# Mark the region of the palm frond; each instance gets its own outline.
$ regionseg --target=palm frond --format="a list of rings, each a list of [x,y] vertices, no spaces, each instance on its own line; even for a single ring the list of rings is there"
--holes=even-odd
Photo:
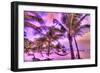
[[[27,20],[31,20],[39,22],[40,24],[44,24],[44,19],[43,21],[42,17],[37,14],[34,14],[37,16],[30,15],[27,13],[24,14],[24,19]]]
[[[90,25],[88,24],[86,24],[79,27],[81,29],[86,28],[90,28]]]
[[[82,17],[81,18],[78,22],[77,24],[80,24],[84,19],[84,18],[88,16],[90,14],[86,14]]]
[[[53,23],[57,23],[55,24],[61,26],[61,30],[66,31],[64,30],[68,30],[66,26],[58,21],[57,19],[53,19]]]
[[[90,31],[90,25],[83,25],[79,27],[76,32],[75,35],[84,35],[82,34],[86,33]]]
[[[43,35],[45,34],[41,32],[43,30],[41,29],[45,27],[39,27],[29,22],[24,22],[24,27],[30,27],[35,30],[34,35],[38,34]]]
[[[38,26],[35,25],[29,22],[24,22],[24,27],[30,27],[34,29],[38,29]]]
[[[62,13],[62,15],[61,20],[63,24],[68,24],[68,20],[69,16],[68,17],[67,13]]]

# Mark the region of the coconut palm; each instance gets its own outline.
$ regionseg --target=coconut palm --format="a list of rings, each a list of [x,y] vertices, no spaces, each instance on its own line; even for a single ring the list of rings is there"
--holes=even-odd
[[[61,33],[62,31],[56,28],[52,27],[51,27],[47,33],[46,36],[48,37],[49,41],[49,46],[47,47],[52,48],[53,48],[51,43],[54,41],[56,41],[64,35]],[[49,53],[49,48],[48,50],[48,55]],[[55,44],[55,46],[56,46],[56,45]]]
[[[62,22],[61,24],[57,19],[54,19],[54,24],[56,22],[58,24],[62,26],[62,30],[65,30],[67,32],[67,36],[69,41],[69,43],[71,54],[71,59],[75,59],[75,58],[72,42],[73,44],[73,37],[75,42],[75,43],[77,50],[78,59],[80,59],[81,58],[79,52],[78,45],[75,37],[77,36],[75,35],[80,35],[80,33],[86,31],[83,29],[89,29],[90,27],[90,25],[89,24],[81,25],[81,22],[90,14],[86,14],[82,15],[84,14],[70,13],[62,13],[61,23]],[[64,33],[65,33],[65,32],[64,31]]]
[[[52,49],[58,48],[56,47],[57,46],[52,44],[53,41],[55,41],[58,39],[62,36],[64,35],[61,33],[62,31],[56,28],[53,27],[48,27],[49,31],[42,37],[41,38],[37,38],[35,42],[38,41],[42,43],[41,47],[43,51],[43,48],[46,48],[47,49],[47,55],[48,55],[48,57],[49,57],[50,54],[50,52]],[[48,58],[46,60],[51,60]],[[37,44],[37,46],[39,45]],[[45,45],[43,46],[43,45]],[[44,47],[45,46],[45,47]]]

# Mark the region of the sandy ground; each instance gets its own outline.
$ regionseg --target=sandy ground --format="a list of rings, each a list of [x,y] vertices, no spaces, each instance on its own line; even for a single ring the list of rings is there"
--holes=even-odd
[[[43,60],[47,58],[49,58],[53,60],[70,60],[71,58],[70,51],[66,51],[68,52],[67,55],[63,56],[60,56],[54,53],[49,56],[49,57],[45,54],[43,54],[43,56],[39,53],[35,53],[35,57],[40,59]],[[80,55],[81,59],[89,59],[90,57],[90,51],[91,50],[87,49],[83,51],[80,51]],[[31,55],[29,55],[25,53],[24,56],[25,63],[26,62],[30,62],[28,61],[32,62],[32,60],[33,56]],[[74,53],[77,60],[77,51],[74,51]]]

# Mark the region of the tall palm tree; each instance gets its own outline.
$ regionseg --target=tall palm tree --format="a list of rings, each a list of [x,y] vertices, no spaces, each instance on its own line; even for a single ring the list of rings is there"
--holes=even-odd
[[[89,24],[81,25],[81,22],[90,14],[84,14],[86,15],[74,13],[63,13],[62,15],[61,22],[63,23],[61,23],[56,19],[54,19],[56,23],[62,26],[62,31],[64,29],[67,33],[67,38],[68,36],[69,43],[71,54],[71,59],[75,59],[74,51],[72,43],[73,43],[73,39],[74,39],[77,50],[77,54],[79,60],[81,57],[80,57],[78,45],[75,37],[77,36],[75,35],[77,35],[81,32],[83,31],[81,30],[86,31],[83,29],[89,29],[90,27],[90,25]],[[64,31],[64,33],[65,33],[65,32]]]
[[[80,27],[76,30],[79,31],[75,33],[73,37],[76,47],[77,51],[77,55],[78,59],[81,59],[78,46],[76,39],[76,37],[77,35],[82,35],[87,32],[89,31],[90,25],[81,25],[83,26],[78,26]],[[80,33],[81,33],[82,34],[80,34]]]

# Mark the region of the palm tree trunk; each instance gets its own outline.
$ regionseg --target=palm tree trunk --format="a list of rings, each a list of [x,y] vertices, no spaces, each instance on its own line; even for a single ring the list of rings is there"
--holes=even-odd
[[[78,45],[76,40],[74,36],[74,38],[75,44],[77,49],[77,53],[78,59],[80,59],[80,55]]]
[[[69,33],[68,36],[69,42],[71,54],[71,59],[75,59],[74,52],[72,44],[72,38]]]
[[[50,42],[49,44],[47,54],[48,58],[46,59],[47,61],[51,60],[53,60],[49,58],[50,52]]]
[[[47,54],[49,58],[50,51],[50,47],[48,47],[48,51]]]
[[[48,42],[48,49],[47,54],[49,58],[50,52],[50,42]]]

